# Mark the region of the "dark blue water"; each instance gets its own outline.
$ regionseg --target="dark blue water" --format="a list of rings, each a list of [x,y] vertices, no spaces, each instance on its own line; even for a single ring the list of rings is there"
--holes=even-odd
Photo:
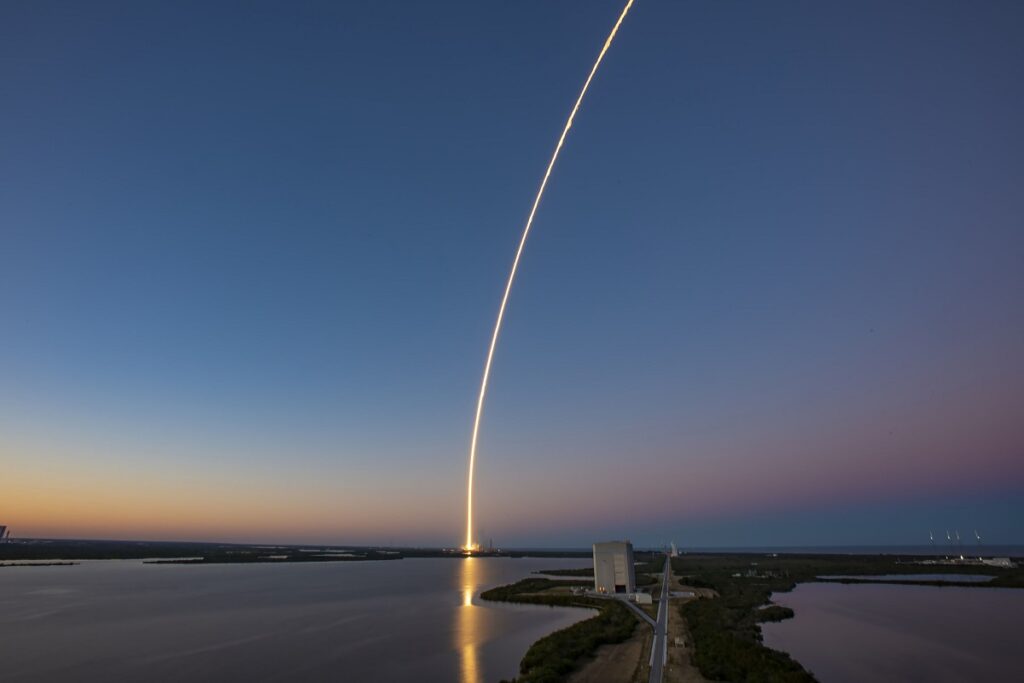
[[[977,587],[936,587],[908,585],[810,583],[798,585],[792,592],[773,594],[772,602],[792,608],[796,617],[782,622],[763,624],[764,645],[790,653],[823,683],[899,682],[960,683],[967,681],[1017,681],[1024,670],[1024,640],[1021,629],[1021,616],[1024,612],[1024,590]]]
[[[0,568],[0,678],[4,681],[298,681],[455,681],[481,683],[513,677],[528,646],[546,634],[592,615],[592,611],[480,602],[479,590],[517,580],[539,569],[589,566],[590,560],[475,558],[465,559],[412,559],[384,562],[224,565],[144,565],[138,561],[94,561],[75,566]]]

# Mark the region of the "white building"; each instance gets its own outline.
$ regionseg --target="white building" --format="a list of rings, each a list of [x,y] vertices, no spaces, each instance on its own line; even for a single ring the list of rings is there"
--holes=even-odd
[[[631,594],[630,599],[639,604],[653,604],[653,599],[650,593],[639,592]]]
[[[612,542],[595,543],[593,547],[595,591],[602,593],[621,593],[628,594],[636,592],[635,573],[633,547],[629,541],[610,541]]]

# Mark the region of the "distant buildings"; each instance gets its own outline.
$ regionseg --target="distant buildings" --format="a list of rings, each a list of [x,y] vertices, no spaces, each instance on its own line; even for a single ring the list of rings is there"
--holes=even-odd
[[[633,548],[629,541],[612,541],[593,544],[595,591],[602,593],[636,593],[635,566]]]
[[[994,558],[980,560],[983,565],[1001,568],[1015,568],[1017,565],[1008,557],[996,558],[998,557],[992,557]]]

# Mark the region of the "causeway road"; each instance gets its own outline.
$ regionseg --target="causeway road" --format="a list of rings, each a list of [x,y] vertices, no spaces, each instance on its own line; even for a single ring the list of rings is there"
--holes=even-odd
[[[650,663],[650,672],[649,683],[661,683],[665,664],[667,660],[667,627],[669,603],[668,604],[671,582],[671,567],[669,557],[666,556],[663,574],[662,589],[658,607],[657,618],[654,625],[654,635]]]

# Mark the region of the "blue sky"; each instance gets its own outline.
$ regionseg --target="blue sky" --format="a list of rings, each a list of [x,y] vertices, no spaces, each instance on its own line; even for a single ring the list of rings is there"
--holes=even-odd
[[[0,9],[0,240],[0,453],[6,465],[0,513],[13,527],[40,535],[453,543],[460,540],[466,453],[475,392],[499,295],[533,192],[572,101],[620,7],[617,2],[537,2],[508,3],[19,3]],[[1024,519],[1024,264],[1023,11],[1017,3],[750,3],[638,0],[590,92],[557,167],[524,257],[496,359],[479,460],[479,527],[505,543],[584,543],[605,530],[653,543],[672,533],[719,544],[830,542],[914,542],[934,526],[996,528],[999,541],[1024,543],[1024,531],[1006,518]],[[827,528],[767,523],[778,516],[843,520]]]

